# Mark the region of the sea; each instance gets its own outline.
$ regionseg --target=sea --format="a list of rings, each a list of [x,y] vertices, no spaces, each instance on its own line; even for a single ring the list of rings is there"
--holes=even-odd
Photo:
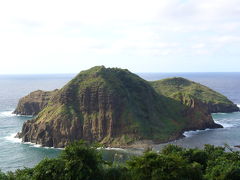
[[[61,88],[76,75],[74,74],[48,74],[43,75],[0,75],[0,170],[4,172],[13,171],[27,167],[32,167],[45,158],[53,158],[58,156],[63,151],[59,149],[42,147],[39,145],[28,143],[22,143],[20,139],[15,138],[16,133],[20,131],[23,123],[34,117],[28,116],[19,116],[12,114],[17,105],[19,99],[33,91],[41,89],[42,90],[52,90]],[[233,146],[240,145],[240,112],[236,112],[232,113],[221,113],[211,114],[215,122],[221,124],[225,128],[219,129],[212,129],[184,132],[185,137],[183,138],[169,143],[179,145],[187,148],[204,147],[204,144],[210,144],[218,146],[223,146],[227,144],[234,149],[239,150]],[[138,73],[139,76],[150,81],[173,77],[183,77],[205,85],[223,94],[235,103],[240,105],[240,73]],[[123,162],[134,155],[138,155],[142,153],[143,149],[109,149],[111,148],[102,150],[104,160]],[[168,143],[153,146],[153,150],[159,151],[162,148]]]

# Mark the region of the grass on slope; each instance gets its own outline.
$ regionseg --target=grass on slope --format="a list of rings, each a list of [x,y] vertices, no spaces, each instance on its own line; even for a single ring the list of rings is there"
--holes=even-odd
[[[183,78],[177,77],[173,78],[170,78],[151,82],[152,85],[157,92],[168,97],[175,98],[173,99],[180,100],[179,98],[188,97],[197,99],[205,103],[222,104],[232,104],[232,102],[226,98],[226,97],[215,91],[205,86]]]
[[[44,109],[38,116],[38,121],[49,121],[57,119],[61,116],[68,114],[68,117],[77,117],[83,121],[83,116],[91,120],[90,115],[99,116],[93,112],[90,114],[80,112],[80,107],[79,100],[82,94],[85,93],[86,89],[95,89],[103,88],[108,93],[113,93],[114,97],[119,96],[119,106],[123,105],[124,109],[121,113],[117,107],[113,111],[105,112],[119,117],[118,124],[122,124],[129,125],[125,132],[136,132],[145,137],[145,138],[161,140],[168,140],[169,137],[180,130],[184,127],[187,120],[181,114],[183,107],[183,105],[173,99],[159,95],[148,82],[127,70],[116,68],[106,68],[102,66],[98,66],[85,71],[83,71],[79,74],[58,92],[59,97],[63,98],[67,98],[67,103],[61,104],[58,100],[54,103],[49,102],[49,106]]]

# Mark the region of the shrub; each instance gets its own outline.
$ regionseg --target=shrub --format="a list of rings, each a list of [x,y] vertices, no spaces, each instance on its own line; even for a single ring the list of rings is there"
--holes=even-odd
[[[40,180],[64,180],[65,178],[65,161],[64,161],[60,159],[44,159],[34,168],[33,175],[33,179]]]
[[[80,142],[75,142],[66,147],[64,151],[62,153],[60,157],[61,159],[65,161],[65,167],[66,179],[73,180],[90,180],[94,179],[95,180],[102,179],[102,167],[104,163],[102,159],[102,155],[96,149],[96,147],[93,147],[86,143],[82,141],[78,141]]]

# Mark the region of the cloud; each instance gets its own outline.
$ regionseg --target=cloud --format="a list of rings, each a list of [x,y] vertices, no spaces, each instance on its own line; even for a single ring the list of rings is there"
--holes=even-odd
[[[210,40],[214,43],[219,43],[223,44],[232,43],[239,43],[240,41],[240,36],[225,35],[223,36],[214,37]]]
[[[119,1],[104,0],[100,1],[96,0],[83,1],[71,0],[67,1],[63,0],[54,0],[50,1],[44,0],[38,2],[30,0],[0,1],[0,50],[1,48],[0,59],[6,59],[5,65],[9,66],[20,59],[22,64],[29,64],[34,59],[38,59],[42,57],[49,60],[57,58],[61,61],[77,62],[68,58],[74,55],[74,59],[82,59],[88,57],[94,58],[86,63],[93,64],[96,58],[105,59],[116,56],[126,58],[138,59],[144,56],[149,57],[148,61],[154,63],[154,58],[165,59],[172,57],[173,61],[177,61],[190,55],[199,55],[207,56],[217,54],[224,51],[227,45],[235,48],[239,46],[240,28],[240,0],[203,0],[199,1],[187,0],[151,0],[147,1],[143,0]],[[111,64],[110,60],[104,60],[104,62]]]
[[[196,43],[198,44],[195,44],[191,47],[194,49],[201,49],[207,46],[205,45],[207,44],[201,43]]]

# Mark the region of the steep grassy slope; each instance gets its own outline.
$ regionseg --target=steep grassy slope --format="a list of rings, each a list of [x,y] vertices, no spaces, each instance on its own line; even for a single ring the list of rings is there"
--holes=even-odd
[[[24,141],[29,141],[39,143],[48,146],[63,147],[70,141],[77,139],[83,139],[91,142],[96,141],[103,144],[117,146],[129,144],[137,140],[148,139],[156,141],[164,141],[173,139],[179,136],[188,119],[182,115],[181,106],[177,106],[172,100],[158,94],[155,91],[147,82],[136,75],[129,72],[130,71],[115,68],[111,69],[100,66],[82,72],[55,94],[49,102],[47,107],[43,109],[35,119],[24,124],[21,136]]]
[[[97,66],[85,71],[83,71],[61,89],[54,93],[47,105],[38,115],[35,119],[26,122],[23,126],[22,131],[19,135],[24,141],[28,141],[46,146],[63,147],[75,140],[82,139],[91,142],[98,142],[110,146],[118,147],[127,146],[139,140],[151,140],[155,142],[165,142],[179,138],[184,130],[189,130],[221,127],[213,122],[211,115],[203,105],[202,107],[202,102],[198,102],[194,99],[188,99],[190,103],[183,103],[178,99],[168,95],[168,91],[160,92],[153,82],[149,83],[136,75],[126,70],[115,68],[106,68],[103,66]]]
[[[198,83],[196,83],[180,77],[165,79],[162,80],[150,82],[156,91],[160,94],[174,99],[178,101],[180,101],[184,104],[188,106],[192,104],[190,100],[194,100],[200,102],[205,105],[208,109],[209,113],[224,112],[232,112],[239,111],[239,108],[223,95],[209,88]]]

